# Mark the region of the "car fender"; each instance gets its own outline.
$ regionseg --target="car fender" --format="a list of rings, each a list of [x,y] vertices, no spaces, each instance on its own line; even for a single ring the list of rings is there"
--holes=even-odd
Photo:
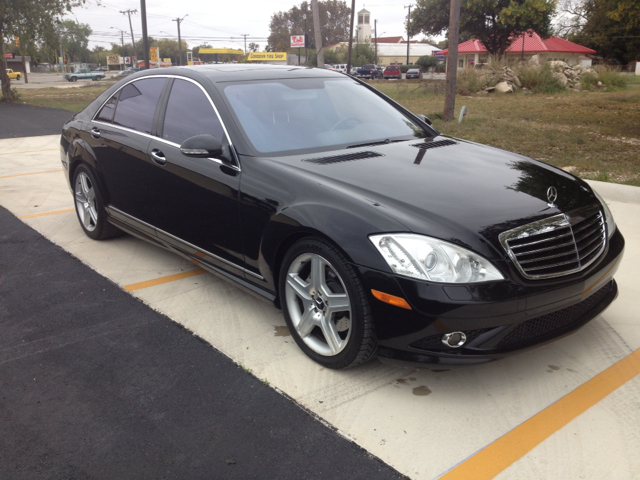
[[[96,167],[97,163],[97,157],[92,147],[85,140],[80,137],[74,138],[69,147],[68,153],[69,163],[69,170],[68,172],[70,185],[73,185],[73,173],[76,167],[81,163],[88,165],[92,170],[99,183],[100,188],[106,201],[109,194],[101,175]]]
[[[381,212],[376,212],[376,205],[363,203],[360,208],[349,212],[340,206],[316,202],[310,202],[288,207],[273,216],[263,232],[260,248],[259,267],[266,281],[277,291],[277,282],[281,262],[289,247],[298,240],[306,236],[317,236],[331,241],[353,264],[366,266],[375,269],[390,272],[389,266],[363,232],[398,231],[407,231],[406,227]]]

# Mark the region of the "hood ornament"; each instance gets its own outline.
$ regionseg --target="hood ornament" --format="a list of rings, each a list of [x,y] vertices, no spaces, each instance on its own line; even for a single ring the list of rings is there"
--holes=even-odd
[[[557,208],[557,206],[554,202],[556,201],[558,194],[557,196],[557,191],[555,187],[551,186],[547,189],[547,194],[548,206],[551,207]]]

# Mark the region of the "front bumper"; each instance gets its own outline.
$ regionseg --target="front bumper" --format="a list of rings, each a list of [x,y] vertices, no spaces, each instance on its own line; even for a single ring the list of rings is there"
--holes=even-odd
[[[498,359],[512,352],[550,341],[574,332],[599,314],[616,298],[618,290],[613,277],[623,256],[624,239],[617,229],[600,260],[583,272],[549,281],[526,281],[522,279],[464,285],[438,284],[415,280],[359,266],[365,284],[375,321],[379,343],[378,356],[423,363],[479,363]],[[405,298],[413,310],[406,310],[381,302],[370,294],[372,289]],[[454,332],[465,332],[467,342],[461,348],[453,348],[441,343],[442,335]]]

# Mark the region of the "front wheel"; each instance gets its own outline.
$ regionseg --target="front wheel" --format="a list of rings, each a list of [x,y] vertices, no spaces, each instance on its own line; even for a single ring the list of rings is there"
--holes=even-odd
[[[73,182],[74,190],[75,208],[80,224],[86,235],[95,240],[103,240],[117,236],[122,233],[118,228],[107,222],[103,199],[97,182],[92,171],[86,165],[79,165],[74,173],[74,178]]]
[[[327,368],[340,369],[356,366],[370,359],[375,353],[377,344],[372,315],[364,289],[357,272],[340,251],[332,244],[325,240],[317,238],[305,238],[292,246],[285,256],[282,265],[279,284],[283,313],[289,329],[295,341],[307,356]]]

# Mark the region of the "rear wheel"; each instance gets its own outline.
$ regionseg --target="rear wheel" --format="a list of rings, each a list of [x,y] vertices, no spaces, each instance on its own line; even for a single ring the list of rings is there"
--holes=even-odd
[[[280,276],[280,293],[284,317],[295,341],[307,356],[323,366],[334,369],[348,368],[365,362],[375,354],[377,344],[371,312],[363,286],[355,269],[335,246],[325,240],[317,238],[306,238],[293,245],[284,258]]]
[[[70,82],[75,82],[77,81],[77,77],[73,76],[75,77],[71,77],[70,80]]]
[[[74,174],[73,187],[76,213],[80,223],[86,235],[95,240],[102,240],[114,237],[123,233],[116,227],[107,222],[103,199],[96,180],[91,170],[86,165],[79,165]]]
[[[16,77],[16,80],[20,80],[21,78],[20,74],[19,76],[18,74]]]

